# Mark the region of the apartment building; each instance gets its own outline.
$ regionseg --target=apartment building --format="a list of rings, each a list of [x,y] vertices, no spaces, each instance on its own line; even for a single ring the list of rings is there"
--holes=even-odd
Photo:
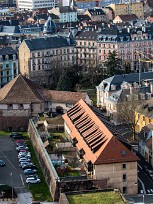
[[[138,22],[133,26],[121,27],[117,27],[116,25],[103,23],[101,24],[89,25],[77,33],[76,38],[76,44],[78,55],[78,63],[88,65],[89,61],[96,66],[100,64],[104,64],[107,59],[109,52],[116,50],[119,58],[124,62],[129,62],[131,66],[131,70],[135,72],[139,72],[140,65],[139,58],[144,59],[143,62],[141,61],[141,71],[151,71],[153,67],[153,63],[144,60],[151,57],[153,50],[153,25],[148,23],[142,24]]]
[[[20,73],[23,75],[33,80],[42,85],[47,84],[45,85],[49,85],[52,77],[52,67],[55,67],[68,66],[76,63],[76,53],[74,45],[71,40],[71,38],[67,38],[59,36],[49,36],[51,37],[44,36],[46,37],[42,37],[33,39],[27,39],[23,41],[19,48],[19,53]]]
[[[135,14],[139,19],[144,19],[144,13],[143,6],[143,2],[139,1],[141,2],[122,3],[120,4],[110,4],[109,6],[113,9],[115,16],[115,17],[119,15]]]
[[[95,113],[83,100],[79,100],[67,113],[63,115],[65,131],[67,137],[76,148],[78,157],[81,159],[85,169],[88,175],[88,177],[96,180],[105,179],[107,180],[107,187],[112,189],[116,188],[120,190],[123,194],[137,194],[138,189],[137,172],[137,162],[138,158],[115,136],[110,132],[109,128],[107,128],[101,120],[97,117]]]
[[[6,48],[1,48],[0,51],[0,87],[2,87],[17,76],[19,72],[18,64],[18,60],[17,51],[15,50],[11,47],[4,47]]]
[[[47,9],[55,7],[55,0],[42,0],[44,1],[40,0],[42,1],[33,0],[29,1],[30,0],[17,0],[17,7],[22,10],[35,10],[44,8],[48,8]]]
[[[59,21],[60,23],[71,22],[76,22],[77,20],[77,10],[75,8],[68,6],[64,6],[66,7],[59,7],[58,9],[60,14],[59,15],[60,20]]]

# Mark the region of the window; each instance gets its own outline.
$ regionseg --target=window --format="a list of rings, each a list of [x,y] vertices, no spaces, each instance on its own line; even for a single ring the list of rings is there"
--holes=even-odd
[[[126,169],[126,164],[122,164],[122,169]]]
[[[126,151],[124,150],[122,150],[121,153],[122,156],[125,156],[126,155]]]
[[[9,109],[13,109],[13,104],[9,104],[8,107]]]
[[[22,109],[23,109],[23,104],[19,104],[19,108]]]
[[[127,177],[126,179],[126,174],[123,174],[122,176],[122,180],[125,181],[126,181]]]
[[[123,187],[123,194],[127,193],[126,192],[126,187]]]

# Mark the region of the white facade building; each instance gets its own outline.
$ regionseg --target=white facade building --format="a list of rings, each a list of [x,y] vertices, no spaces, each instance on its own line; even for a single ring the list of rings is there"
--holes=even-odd
[[[34,10],[44,8],[50,8],[55,7],[55,0],[39,0],[41,1],[37,0],[18,0],[18,8],[22,10],[22,9],[29,10]]]
[[[60,15],[59,18],[60,16],[60,21],[61,23],[68,22],[76,22],[77,20],[77,10],[72,7],[68,6],[63,6],[65,7],[60,7],[59,10]]]

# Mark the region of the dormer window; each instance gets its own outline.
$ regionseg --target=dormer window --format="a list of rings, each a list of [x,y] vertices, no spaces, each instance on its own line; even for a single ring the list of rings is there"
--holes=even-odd
[[[134,100],[138,100],[138,95],[135,94],[134,96]]]
[[[129,101],[131,100],[131,96],[130,95],[126,95],[126,100]]]
[[[124,150],[122,150],[121,153],[122,156],[125,156],[126,155],[126,151]]]
[[[5,60],[8,60],[9,58],[9,56],[7,54],[5,57]]]
[[[116,90],[116,85],[111,84],[113,85],[111,85],[111,90]]]
[[[16,55],[14,53],[13,58],[13,60],[16,60]]]

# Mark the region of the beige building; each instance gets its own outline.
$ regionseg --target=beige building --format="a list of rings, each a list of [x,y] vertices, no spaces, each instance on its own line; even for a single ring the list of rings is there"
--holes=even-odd
[[[40,113],[47,112],[59,114],[65,113],[68,110],[80,99],[85,100],[87,104],[92,105],[92,101],[89,97],[87,93],[77,92],[56,91],[50,90],[45,89],[32,81],[21,75],[19,75],[2,88],[0,90],[0,129],[7,131],[23,131],[27,130],[28,123],[30,118],[36,117]]]
[[[44,36],[46,37],[42,37],[33,39],[27,39],[23,41],[19,48],[19,55],[20,73],[25,76],[40,84],[41,85],[45,85],[43,84],[49,85],[51,80],[52,80],[52,76],[51,74],[52,68],[59,67],[69,66],[75,64],[76,62],[76,54],[74,45],[71,43],[71,39],[59,36],[54,36],[50,37]]]
[[[122,193],[127,194],[137,194],[138,189],[137,172],[137,162],[138,158],[124,145],[119,140],[116,136],[114,136],[104,124],[96,115],[90,107],[82,100],[77,103],[63,116],[65,128],[65,132],[67,137],[72,143],[76,147],[78,156],[82,161],[89,178],[98,180],[103,179],[107,179],[107,187],[110,188],[119,189]]]
[[[119,15],[135,14],[139,19],[144,19],[143,3],[144,2],[132,2],[132,3],[116,4],[110,4],[109,6],[113,9],[114,13],[114,17],[118,16]]]

